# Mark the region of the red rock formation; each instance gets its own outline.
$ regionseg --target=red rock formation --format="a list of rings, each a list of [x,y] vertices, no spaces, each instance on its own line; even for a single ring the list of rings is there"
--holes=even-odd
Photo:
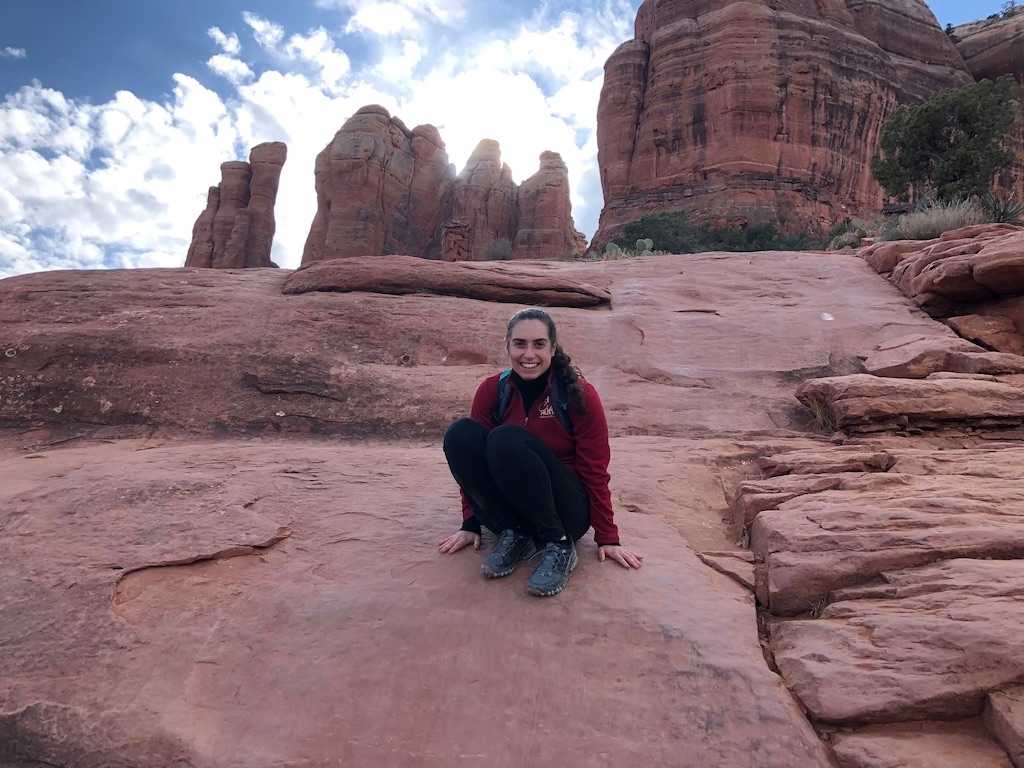
[[[450,181],[452,173],[443,144],[433,126],[421,126],[411,131],[383,107],[373,105],[362,108],[342,126],[328,146],[317,157],[315,171],[318,207],[303,253],[303,264],[331,258],[378,256],[393,253],[426,256],[437,227],[442,201],[440,193]]]
[[[605,203],[594,244],[600,246],[628,222],[650,212],[681,209],[717,223],[776,222],[788,229],[824,228],[843,216],[874,213],[884,198],[868,167],[883,121],[898,103],[919,99],[938,89],[972,82],[956,50],[922,0],[817,0],[781,0],[777,2],[712,2],[708,0],[645,0],[638,11],[634,40],[624,44],[608,59],[598,113],[599,162]]]
[[[427,124],[410,131],[382,107],[368,105],[347,121],[317,159],[316,176],[318,207],[303,253],[302,265],[337,258],[402,254],[452,261],[521,258],[562,258],[583,253],[586,245],[573,226],[567,174],[558,154],[544,153],[541,172],[529,180],[525,215],[520,209],[520,192],[507,165],[502,163],[499,143],[486,139],[480,142],[461,173],[456,178],[437,129]],[[526,222],[520,251],[514,251],[521,218]],[[541,212],[537,202],[549,209]]]
[[[279,142],[259,144],[251,150],[249,162],[233,161],[221,164],[222,181],[218,186],[210,188],[206,207],[194,224],[192,240],[185,263],[185,267],[224,268],[275,267],[270,258],[275,227],[274,209],[280,176],[287,154],[286,145]]]
[[[550,258],[550,253],[573,257],[586,251],[586,237],[575,229],[571,214],[568,169],[559,154],[552,152],[543,152],[540,157],[540,168],[537,173],[523,182],[519,189],[519,224],[514,243],[513,259]]]
[[[976,79],[995,79],[1004,75],[1012,75],[1019,84],[1018,99],[1024,105],[1024,6],[1005,18],[989,19],[955,27],[953,31],[953,38],[968,68]],[[997,187],[1004,194],[1014,194],[1018,200],[1024,200],[1024,118],[1017,123],[1016,147],[1021,148],[1016,164],[998,179]]]
[[[497,255],[495,250],[506,246],[510,248],[517,229],[517,190],[508,165],[502,163],[499,143],[485,138],[479,143],[453,185],[453,195],[451,211],[446,224],[466,232],[465,243],[458,251],[441,253],[444,260],[454,260],[456,253],[465,253],[462,258],[479,261]]]

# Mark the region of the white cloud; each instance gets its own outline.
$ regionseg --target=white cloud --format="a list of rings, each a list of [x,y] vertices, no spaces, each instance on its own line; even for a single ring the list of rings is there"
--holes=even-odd
[[[634,8],[628,0],[604,0],[591,12],[540,13],[510,31],[465,30],[466,42],[435,54],[436,42],[428,35],[363,34],[373,56],[355,66],[330,33],[319,27],[294,35],[275,22],[246,12],[244,20],[271,65],[257,73],[234,35],[212,27],[208,34],[221,50],[206,63],[212,75],[225,77],[228,89],[224,97],[190,76],[174,75],[171,96],[149,101],[124,90],[98,106],[71,100],[35,82],[0,101],[0,276],[41,269],[113,266],[181,266],[196,217],[204,207],[207,187],[219,181],[219,165],[229,159],[244,159],[249,148],[262,141],[283,140],[289,145],[289,158],[282,175],[276,213],[278,227],[273,258],[284,267],[297,267],[316,205],[312,174],[315,157],[345,120],[364,104],[380,103],[410,126],[430,122],[440,129],[451,160],[460,171],[480,138],[496,138],[518,182],[536,172],[541,150],[559,151],[568,166],[577,226],[592,234],[602,202],[596,167],[595,119],[604,61],[618,43],[629,37]],[[393,2],[419,25],[459,18],[463,4],[420,0]],[[380,3],[335,0],[335,6],[369,8]]]
[[[385,55],[375,69],[376,74],[388,81],[398,83],[410,79],[417,66],[423,59],[427,50],[415,40],[402,40],[400,48],[393,48],[387,51]]]
[[[216,54],[207,61],[207,65],[210,70],[219,75],[236,84],[252,79],[255,76],[252,70],[245,62],[226,54]]]
[[[268,20],[247,11],[243,13],[243,18],[245,22],[251,29],[258,44],[265,48],[274,48],[280,43],[284,36],[284,31],[283,27]]]
[[[27,53],[26,49],[7,46],[7,47],[0,48],[0,58],[7,58],[24,59],[27,57]]]
[[[346,28],[348,32],[367,32],[387,36],[417,32],[426,24],[452,25],[466,17],[465,0],[318,0],[319,7],[344,8],[353,12]]]
[[[218,44],[224,53],[234,56],[238,55],[241,51],[241,47],[239,39],[236,34],[226,35],[219,27],[215,26],[207,30],[209,36]]]
[[[348,56],[342,51],[337,49],[332,38],[322,26],[305,35],[295,34],[291,36],[284,48],[284,54],[291,59],[309,63],[319,69],[321,84],[332,93],[341,87],[343,78],[348,74],[351,68]]]

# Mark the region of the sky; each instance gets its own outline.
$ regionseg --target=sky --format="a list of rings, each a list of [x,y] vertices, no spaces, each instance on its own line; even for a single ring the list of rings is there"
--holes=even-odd
[[[0,5],[0,277],[48,269],[124,268],[183,265],[194,222],[223,161],[246,158],[249,148],[263,141],[284,140],[290,148],[278,196],[274,260],[283,267],[297,267],[315,208],[313,160],[347,118],[365,104],[380,103],[410,126],[431,122],[439,128],[452,163],[460,170],[481,138],[497,139],[517,182],[537,172],[541,151],[559,151],[569,168],[576,227],[592,236],[603,201],[597,172],[596,111],[605,61],[620,42],[630,39],[638,0],[245,0],[4,0]],[[1003,0],[931,0],[930,5],[942,25],[978,19],[1001,9]]]

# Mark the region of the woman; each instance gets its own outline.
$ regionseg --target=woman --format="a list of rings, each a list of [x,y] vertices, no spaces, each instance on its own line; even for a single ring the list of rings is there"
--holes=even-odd
[[[479,385],[473,400],[470,417],[452,423],[444,436],[444,451],[450,468],[462,491],[463,523],[460,529],[439,543],[441,553],[452,554],[470,545],[479,550],[481,524],[498,534],[494,549],[483,559],[482,574],[492,579],[507,576],[520,564],[540,554],[540,560],[528,582],[528,592],[542,597],[561,593],[578,561],[574,543],[593,525],[600,561],[611,558],[627,569],[640,568],[643,557],[621,546],[611,504],[608,469],[610,454],[607,426],[598,392],[571,365],[571,358],[558,346],[555,323],[545,311],[528,308],[515,314],[508,323],[505,342],[512,369],[490,376]]]

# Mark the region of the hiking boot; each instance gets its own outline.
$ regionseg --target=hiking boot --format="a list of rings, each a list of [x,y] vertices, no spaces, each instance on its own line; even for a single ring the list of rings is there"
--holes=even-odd
[[[541,551],[541,560],[528,581],[528,591],[532,594],[538,596],[552,596],[561,592],[567,584],[571,573],[579,562],[573,542],[548,542]]]
[[[481,568],[481,573],[488,578],[498,578],[510,575],[518,565],[534,557],[537,553],[537,548],[531,537],[520,531],[512,529],[506,529],[499,534],[493,549],[484,559]]]

